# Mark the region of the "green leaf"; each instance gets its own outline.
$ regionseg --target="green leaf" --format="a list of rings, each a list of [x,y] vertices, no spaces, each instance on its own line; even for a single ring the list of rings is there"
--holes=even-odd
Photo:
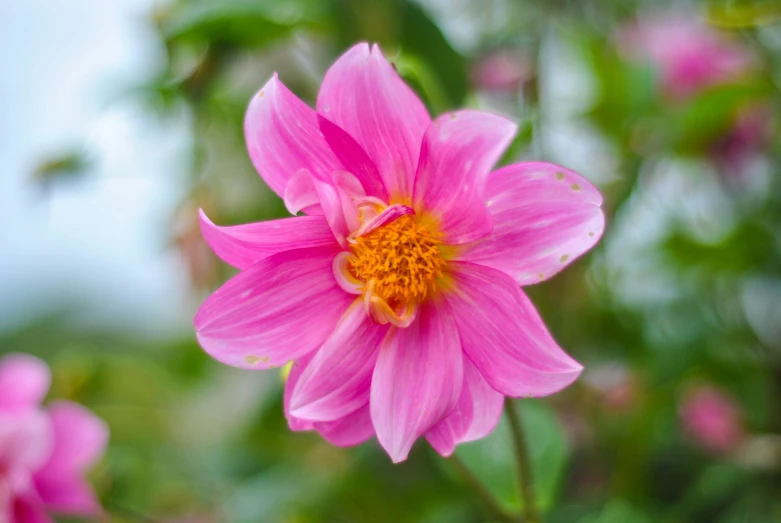
[[[534,485],[538,506],[543,509],[552,506],[568,457],[569,452],[558,421],[550,408],[539,400],[523,400],[516,403],[525,433],[531,462]],[[488,437],[478,441],[461,445],[456,450],[456,454],[466,465],[473,474],[478,477],[509,511],[518,511],[521,506],[517,476],[516,460],[510,427],[505,415],[495,429]]]
[[[422,98],[433,114],[437,114],[445,111],[451,106],[446,92],[445,87],[436,74],[426,63],[417,57],[412,55],[403,54],[392,59],[393,63],[399,74],[407,83],[411,85]]]
[[[187,40],[234,45],[253,48],[262,47],[275,40],[288,35],[297,27],[314,24],[319,18],[320,13],[319,4],[311,0],[282,1],[276,0],[260,2],[247,0],[228,0],[220,2],[202,1],[179,3],[161,19],[162,31],[167,40]]]
[[[450,44],[444,36],[437,25],[431,20],[420,6],[411,2],[406,2],[402,15],[402,25],[403,31],[400,38],[400,43],[405,53],[416,55],[421,60],[427,63],[439,78],[439,82],[447,96],[450,108],[460,107],[468,92],[468,79],[466,61]]]

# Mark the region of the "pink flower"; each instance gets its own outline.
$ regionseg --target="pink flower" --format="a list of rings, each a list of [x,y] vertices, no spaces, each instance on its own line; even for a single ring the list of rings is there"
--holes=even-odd
[[[524,82],[534,75],[533,66],[526,57],[508,50],[502,50],[491,53],[480,58],[471,71],[472,83],[479,88],[490,91],[503,92],[514,92],[519,90]]]
[[[247,369],[268,369],[296,361],[286,385],[285,410],[292,430],[318,430],[329,442],[344,446],[360,443],[374,435],[396,463],[405,459],[415,440],[422,435],[443,455],[449,455],[457,443],[481,438],[491,431],[499,418],[504,395],[520,397],[549,395],[573,383],[583,368],[560,349],[548,332],[531,302],[519,288],[551,277],[595,244],[604,228],[600,194],[586,179],[567,169],[546,163],[515,164],[490,173],[512,138],[517,126],[500,116],[472,110],[456,111],[431,120],[423,104],[398,76],[377,47],[362,43],[347,51],[327,72],[318,96],[317,111],[308,108],[274,76],[251,101],[244,124],[251,161],[269,186],[281,196],[292,214],[303,210],[307,215],[231,227],[217,227],[202,214],[202,233],[217,255],[242,271],[205,301],[194,320],[199,342],[208,353],[224,363]]]
[[[108,432],[104,423],[87,409],[68,401],[53,402],[46,411],[39,406],[49,387],[49,370],[43,362],[29,355],[13,354],[0,359],[0,523],[39,523],[52,522],[46,512],[54,512],[70,515],[95,516],[101,514],[101,509],[90,486],[83,478],[83,472],[103,454],[107,441]]]
[[[697,93],[708,87],[719,84],[733,82],[750,70],[753,65],[753,58],[748,51],[718,32],[695,20],[685,12],[670,15],[645,18],[637,25],[627,29],[620,35],[619,43],[631,58],[650,61],[659,72],[662,89],[671,96],[677,98],[684,98]]]
[[[723,391],[711,386],[703,385],[689,391],[682,402],[679,413],[684,428],[693,440],[707,450],[719,454],[726,453],[737,447],[744,437],[740,407],[734,399]]]

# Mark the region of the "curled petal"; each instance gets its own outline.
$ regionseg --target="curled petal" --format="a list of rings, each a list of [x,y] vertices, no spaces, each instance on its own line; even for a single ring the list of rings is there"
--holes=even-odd
[[[410,197],[422,138],[430,119],[425,107],[409,87],[404,83],[376,45],[371,47],[366,43],[360,43],[351,48],[334,63],[325,75],[317,100],[317,113],[344,130],[357,141],[377,168],[382,179],[388,196]],[[368,194],[385,199],[384,195],[365,186]]]
[[[415,182],[413,206],[418,213],[426,212],[437,218],[448,244],[459,244],[472,241],[491,233],[491,218],[485,204],[484,188],[487,175],[511,141],[516,129],[515,124],[500,116],[479,111],[463,110],[439,116],[429,127],[424,137]]]
[[[287,251],[270,256],[235,276],[208,298],[197,312],[194,322],[199,342],[210,355],[223,363],[247,369],[264,369],[276,367],[297,359],[320,346],[336,326],[338,320],[354,298],[339,287],[333,277],[332,265],[338,249],[331,247]]]
[[[493,234],[470,245],[463,246],[459,258],[500,270],[512,276],[521,285],[533,284],[550,278],[591,248],[599,241],[604,229],[604,215],[601,209],[602,197],[589,181],[573,171],[553,164],[543,163],[520,163],[505,167],[489,175],[486,190],[486,199],[494,225]]]
[[[301,216],[233,226],[218,226],[211,222],[204,212],[200,209],[199,216],[202,235],[213,251],[225,262],[239,269],[244,270],[273,254],[295,249],[337,245],[326,218],[319,216]]]
[[[286,185],[283,196],[283,200],[288,211],[294,215],[302,211],[310,215],[322,215],[322,210],[319,205],[319,198],[312,178],[308,170],[301,169],[295,172]]]
[[[345,251],[343,251],[336,255],[332,265],[334,277],[338,285],[345,291],[351,294],[359,295],[362,294],[363,282],[355,278],[349,270],[348,266],[351,254]]]
[[[244,128],[249,155],[256,169],[270,188],[282,197],[292,176],[301,169],[306,169],[317,178],[325,181],[330,180],[331,173],[335,170],[343,168],[326,142],[320,130],[317,114],[285,87],[275,74],[251,100],[245,117]]]
[[[360,227],[351,234],[349,239],[351,240],[367,234],[378,228],[389,224],[401,217],[407,215],[414,214],[414,210],[407,206],[399,204],[395,204],[387,207],[372,218],[365,221]]]
[[[430,302],[421,307],[417,320],[407,328],[392,328],[382,344],[372,379],[370,406],[372,419],[380,443],[395,463],[405,460],[415,440],[449,415],[458,402],[463,382],[463,360],[458,333],[454,319],[446,304]]]
[[[462,346],[464,351],[493,389],[503,394],[514,397],[545,396],[556,392],[571,384],[581,373],[582,367],[564,352],[554,340],[543,323],[533,305],[509,276],[497,270],[466,262],[451,262],[453,287],[447,293],[447,299],[457,323]]]
[[[410,326],[417,316],[418,305],[413,302],[409,302],[398,311],[392,309],[384,299],[376,294],[374,290],[375,283],[372,279],[363,289],[364,295],[364,308],[368,316],[376,323],[382,325],[390,323],[398,327],[405,328]]]
[[[437,452],[446,457],[451,455],[457,444],[480,439],[489,434],[496,426],[500,418],[503,404],[504,396],[489,386],[480,372],[469,359],[464,357],[464,383],[459,401],[452,413],[427,432],[426,437],[429,442]]]
[[[368,403],[371,378],[380,344],[388,330],[387,326],[376,325],[367,315],[358,300],[346,312],[333,332],[316,353],[299,379],[291,399],[291,412],[295,417],[316,421],[332,421],[340,419]]]
[[[50,372],[48,367],[42,360],[30,355],[18,353],[6,355],[0,359],[0,411],[22,411],[36,409],[47,393],[50,383]]]

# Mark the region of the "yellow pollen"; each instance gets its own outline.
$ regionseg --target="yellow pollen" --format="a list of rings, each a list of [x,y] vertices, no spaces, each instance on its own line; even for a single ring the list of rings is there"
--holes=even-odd
[[[446,264],[440,248],[442,242],[430,225],[416,221],[413,216],[407,215],[356,239],[356,243],[352,246],[353,254],[349,263],[349,269],[356,278],[367,284],[374,279],[374,292],[393,308],[413,302],[421,302],[433,291],[437,278],[441,277]]]

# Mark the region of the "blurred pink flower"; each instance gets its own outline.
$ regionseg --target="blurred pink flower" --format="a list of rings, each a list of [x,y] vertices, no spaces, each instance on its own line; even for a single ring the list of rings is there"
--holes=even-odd
[[[671,15],[646,17],[634,26],[624,29],[619,36],[619,44],[622,50],[633,59],[650,61],[659,72],[662,89],[672,97],[684,98],[697,93],[708,87],[737,80],[752,68],[754,61],[748,50],[729,39],[724,35],[694,19],[692,14],[677,13]]]
[[[753,160],[761,156],[766,148],[772,143],[773,135],[773,113],[771,107],[763,103],[756,103],[742,108],[737,115],[734,123],[724,138],[713,144],[712,151],[712,157],[730,182],[743,182]]]
[[[48,389],[50,377],[48,368],[43,362],[29,355],[11,354],[0,359],[0,523],[40,523],[51,522],[47,512],[84,516],[97,516],[101,514],[101,508],[90,486],[83,478],[83,474],[103,453],[108,439],[108,430],[104,423],[92,413],[78,404],[66,401],[55,401],[46,409],[41,409],[40,404]]]
[[[199,342],[210,355],[225,363],[247,369],[267,369],[295,361],[286,386],[285,409],[292,430],[317,430],[331,443],[344,446],[359,443],[375,435],[395,463],[404,460],[417,437],[425,436],[438,452],[448,456],[459,442],[481,438],[493,429],[500,415],[504,395],[519,397],[550,395],[572,383],[583,369],[554,342],[529,299],[518,287],[550,278],[596,243],[605,227],[600,194],[586,179],[567,169],[546,163],[515,164],[490,172],[513,137],[516,126],[503,117],[474,110],[453,111],[432,121],[418,97],[405,85],[377,47],[362,43],[347,51],[326,73],[314,112],[273,76],[251,101],[244,125],[250,157],[266,183],[283,198],[290,213],[305,212],[306,216],[228,227],[217,227],[202,214],[202,234],[218,256],[242,271],[204,302],[194,320]]]
[[[726,453],[736,448],[743,439],[744,433],[742,424],[740,407],[732,397],[723,391],[709,385],[701,385],[687,392],[680,407],[679,413],[684,429],[693,440],[707,450],[716,453]]]
[[[523,56],[509,50],[499,50],[481,57],[475,64],[471,72],[472,84],[479,88],[490,91],[507,92],[519,91],[524,81],[531,77],[533,73],[532,64]]]

